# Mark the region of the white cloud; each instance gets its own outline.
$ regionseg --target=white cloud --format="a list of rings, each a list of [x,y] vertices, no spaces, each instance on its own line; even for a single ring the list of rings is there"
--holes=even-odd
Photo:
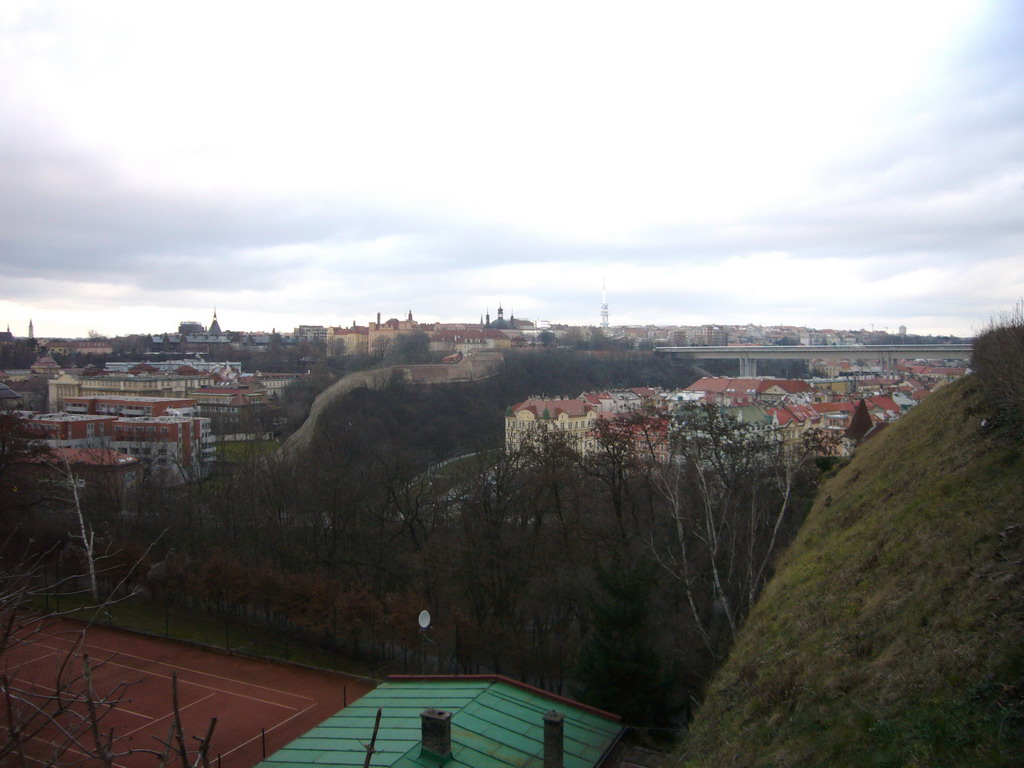
[[[254,321],[331,322],[331,313],[363,322],[376,312],[470,319],[499,300],[522,316],[597,322],[601,276],[608,276],[613,321],[698,322],[702,319],[826,323],[915,309],[915,317],[945,317],[951,331],[968,332],[979,307],[1024,290],[1021,271],[1000,267],[999,297],[972,276],[1021,259],[1024,155],[1019,14],[1012,4],[943,2],[828,4],[524,3],[513,8],[476,3],[242,4],[108,2],[97,4],[11,2],[0,9],[0,183],[0,258],[8,275],[45,281],[45,291],[9,279],[0,292],[12,324],[71,305],[111,307],[102,330],[118,331],[140,306],[151,321],[216,303]],[[84,333],[85,315],[61,315],[60,333]],[[838,279],[850,294],[838,300],[823,287]],[[973,299],[951,298],[969,285]]]

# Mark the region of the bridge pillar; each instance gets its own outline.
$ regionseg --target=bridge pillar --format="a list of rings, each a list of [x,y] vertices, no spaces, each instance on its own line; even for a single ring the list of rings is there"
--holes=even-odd
[[[896,361],[894,353],[890,351],[885,351],[883,354],[882,369],[883,367],[883,375],[895,377],[896,373]]]
[[[743,356],[739,358],[740,366],[740,378],[752,378],[757,376],[757,359],[747,356]]]

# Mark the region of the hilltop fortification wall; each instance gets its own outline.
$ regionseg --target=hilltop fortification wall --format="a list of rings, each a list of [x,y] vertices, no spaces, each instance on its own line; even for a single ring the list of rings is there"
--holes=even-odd
[[[395,366],[393,370],[403,376],[408,381],[424,384],[433,384],[476,381],[494,376],[502,370],[505,360],[500,352],[481,352],[462,358],[460,362],[425,365]]]
[[[494,376],[503,369],[504,359],[500,352],[485,352],[466,356],[456,363],[392,366],[349,374],[327,388],[315,398],[307,418],[300,428],[287,439],[282,447],[282,453],[293,455],[309,446],[313,437],[320,414],[333,402],[354,390],[362,388],[382,389],[397,376],[415,384],[440,384],[476,381]]]

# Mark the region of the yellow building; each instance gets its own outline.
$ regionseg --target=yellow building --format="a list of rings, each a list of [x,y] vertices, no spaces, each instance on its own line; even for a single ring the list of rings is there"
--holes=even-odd
[[[145,396],[148,397],[188,397],[190,392],[210,383],[214,377],[209,373],[197,372],[193,374],[118,374],[102,376],[80,376],[69,374],[63,374],[49,381],[49,410],[58,411],[63,410],[65,397]]]
[[[326,339],[328,353],[332,355],[364,355],[369,353],[369,329],[364,326],[354,326],[350,328],[338,327],[328,327]]]
[[[393,318],[382,323],[378,312],[376,322],[369,323],[367,340],[369,353],[374,355],[383,356],[394,341],[398,336],[423,331],[414,319],[410,310],[405,320],[400,320]]]
[[[505,426],[506,448],[511,451],[524,447],[542,431],[562,431],[576,444],[576,449],[585,454],[594,448],[593,429],[599,417],[597,408],[593,405],[578,399],[559,399],[553,400],[529,399],[509,408],[506,413]]]

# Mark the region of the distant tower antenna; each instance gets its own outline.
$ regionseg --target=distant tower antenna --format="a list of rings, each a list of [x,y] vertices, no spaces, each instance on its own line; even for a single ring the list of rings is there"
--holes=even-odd
[[[602,283],[602,293],[601,316],[601,327],[605,329],[609,328],[609,316],[606,292],[605,280],[603,278]]]

